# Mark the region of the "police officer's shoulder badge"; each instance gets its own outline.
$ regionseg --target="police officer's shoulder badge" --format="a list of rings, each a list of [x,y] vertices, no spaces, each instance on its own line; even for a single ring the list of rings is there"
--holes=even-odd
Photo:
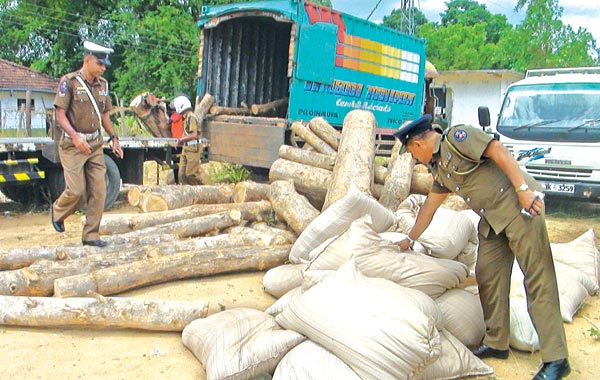
[[[455,141],[460,142],[464,141],[467,137],[467,132],[461,128],[454,133],[454,137]]]
[[[59,95],[63,96],[67,93],[68,89],[68,84],[67,80],[64,79],[60,82],[59,87]]]

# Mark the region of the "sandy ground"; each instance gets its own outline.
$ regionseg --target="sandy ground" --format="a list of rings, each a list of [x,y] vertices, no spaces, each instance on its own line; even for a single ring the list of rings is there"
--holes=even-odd
[[[5,326],[0,328],[0,379],[77,379],[100,380],[122,379],[133,380],[177,380],[206,379],[203,368],[190,351],[183,346],[180,333],[166,333],[129,330],[65,328],[18,328]],[[135,290],[120,295],[150,299],[211,301],[211,314],[221,308],[248,307],[263,310],[270,306],[275,299],[262,290],[262,273],[247,273],[175,282]],[[81,216],[77,215],[67,220],[65,233],[55,233],[49,222],[49,211],[29,212],[20,210],[14,203],[0,203],[0,248],[46,245],[79,244],[81,229]],[[573,372],[567,379],[587,380],[598,379],[598,360],[600,356],[600,342],[589,335],[593,324],[600,327],[600,302],[597,296],[589,299],[578,313],[573,324],[565,324]],[[504,380],[529,379],[536,373],[540,362],[539,354],[513,352],[507,361],[491,360],[487,361],[495,370],[495,375],[479,379],[500,379]],[[548,227],[552,242],[568,242],[592,227],[600,234],[600,218],[569,218],[548,216]],[[122,204],[109,213],[132,212],[131,208]]]

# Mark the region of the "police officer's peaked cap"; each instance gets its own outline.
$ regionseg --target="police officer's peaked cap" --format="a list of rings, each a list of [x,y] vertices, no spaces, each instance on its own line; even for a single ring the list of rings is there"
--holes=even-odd
[[[400,127],[397,132],[393,133],[394,137],[398,138],[403,145],[406,145],[406,142],[411,138],[425,131],[432,129],[432,124],[431,122],[432,118],[430,114],[425,114],[420,118]]]
[[[111,48],[105,47],[90,41],[85,41],[83,46],[84,46],[85,55],[89,54],[93,55],[106,65],[112,64],[107,56],[115,51]]]

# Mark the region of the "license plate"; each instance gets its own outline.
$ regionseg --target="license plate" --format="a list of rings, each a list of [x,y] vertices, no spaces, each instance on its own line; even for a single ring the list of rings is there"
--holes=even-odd
[[[575,188],[573,184],[555,183],[546,182],[545,184],[544,182],[545,190],[549,192],[562,193],[567,193],[572,194],[575,192]]]

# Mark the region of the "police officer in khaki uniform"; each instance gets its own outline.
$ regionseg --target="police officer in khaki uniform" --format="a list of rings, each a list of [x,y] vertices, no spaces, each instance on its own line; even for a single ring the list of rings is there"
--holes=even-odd
[[[112,108],[107,81],[102,76],[110,62],[108,56],[114,50],[91,42],[85,41],[83,67],[78,71],[62,76],[54,102],[57,120],[64,132],[59,144],[59,153],[64,173],[66,188],[51,207],[51,222],[56,231],[61,232],[65,231],[64,220],[87,202],[87,212],[82,234],[82,245],[102,247],[106,246],[106,241],[100,239],[98,232],[103,212],[106,193],[105,174],[106,170],[102,146],[103,142],[101,131],[102,126],[109,136],[113,153],[122,159],[123,155],[118,138],[115,134],[108,112]]]
[[[510,152],[492,136],[479,129],[463,125],[455,126],[443,132],[432,128],[430,115],[426,115],[400,129],[395,134],[408,152],[419,161],[429,165],[434,178],[432,188],[407,238],[398,243],[402,250],[410,249],[429,224],[436,210],[451,191],[460,195],[481,218],[479,225],[479,243],[476,274],[486,327],[486,335],[481,346],[473,352],[481,358],[492,357],[506,359],[509,354],[509,303],[510,277],[515,257],[524,274],[529,313],[539,337],[543,364],[533,380],[561,379],[570,373],[567,344],[561,317],[555,271],[543,213],[544,205],[543,198],[532,192],[541,190],[539,185],[531,176],[522,172]]]
[[[183,136],[177,140],[178,146],[182,146],[182,154],[180,158],[178,174],[179,183],[183,185],[201,185],[202,183],[200,176],[200,165],[203,148],[199,141],[199,123],[197,118],[192,109],[191,102],[188,97],[181,95],[173,99],[173,106],[178,114],[182,115],[183,119],[183,128],[184,126]]]

